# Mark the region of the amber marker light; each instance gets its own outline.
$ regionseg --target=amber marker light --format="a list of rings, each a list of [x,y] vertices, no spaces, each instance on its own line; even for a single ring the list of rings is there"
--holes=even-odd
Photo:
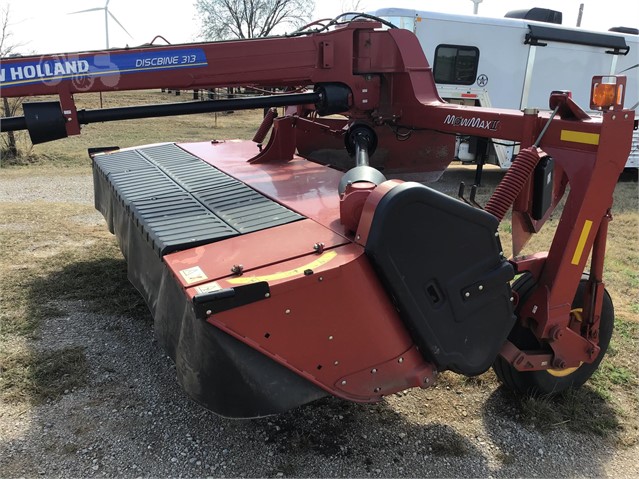
[[[626,76],[595,76],[592,80],[591,93],[590,108],[594,110],[617,110],[622,109],[625,95]]]

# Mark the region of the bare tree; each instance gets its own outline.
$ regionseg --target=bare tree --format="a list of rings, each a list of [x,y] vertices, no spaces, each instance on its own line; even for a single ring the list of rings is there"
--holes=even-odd
[[[232,39],[246,39],[263,37],[271,35],[274,29],[279,26],[295,28],[309,22],[312,17],[315,1],[311,0],[196,0],[195,5],[202,24],[202,35],[207,39],[215,40]]]
[[[12,41],[12,33],[10,29],[10,10],[8,5],[0,8],[0,57],[7,57],[15,54],[20,45]],[[19,154],[15,132],[10,131],[2,135],[2,143],[0,146],[0,165],[3,156],[15,159]],[[9,99],[3,96],[2,101],[2,117],[10,117],[16,115],[22,103],[22,98]]]
[[[10,29],[10,7],[7,5],[0,8],[0,57],[10,56],[20,46],[12,42],[12,37],[13,35]]]
[[[360,12],[364,11],[367,7],[366,8],[366,3],[360,0],[341,0],[341,9],[342,13],[351,12]]]
[[[0,57],[5,57],[10,55],[16,49],[11,43],[11,38],[12,34],[9,28],[9,6],[4,6],[0,12]],[[2,153],[12,157],[18,156],[18,147],[15,134],[10,130],[7,134],[2,136]],[[5,117],[14,115],[18,107],[18,102],[9,102],[8,98],[2,96],[2,116]]]

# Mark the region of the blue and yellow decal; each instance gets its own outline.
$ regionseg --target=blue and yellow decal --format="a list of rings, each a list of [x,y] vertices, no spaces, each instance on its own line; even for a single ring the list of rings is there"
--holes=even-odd
[[[149,52],[144,51],[131,53],[111,53],[107,52],[88,55],[48,55],[37,58],[32,57],[25,61],[5,62],[0,66],[0,88],[8,88],[39,83],[47,84],[52,86],[64,81],[96,77],[109,77],[149,71],[161,71],[177,69],[203,67],[208,65],[205,53],[201,48],[184,48],[182,49],[153,49]]]

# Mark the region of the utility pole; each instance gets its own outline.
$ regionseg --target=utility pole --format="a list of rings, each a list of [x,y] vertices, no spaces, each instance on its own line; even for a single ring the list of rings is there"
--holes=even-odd
[[[108,16],[109,12],[108,7],[109,0],[107,0],[107,1],[104,8],[105,22],[106,43],[106,48],[108,51],[110,47],[109,42],[109,33],[108,20]]]
[[[584,3],[581,3],[579,9],[578,15],[577,22],[576,26],[580,28],[581,24],[583,13],[584,7]]]

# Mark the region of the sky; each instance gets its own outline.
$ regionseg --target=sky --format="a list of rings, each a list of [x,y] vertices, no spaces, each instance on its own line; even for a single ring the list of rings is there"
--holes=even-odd
[[[0,7],[9,6],[11,39],[12,44],[18,44],[20,53],[54,53],[101,49],[105,48],[105,32],[104,11],[97,11],[75,14],[71,12],[104,6],[106,0],[0,0]],[[130,37],[113,21],[109,22],[110,47],[133,46],[149,42],[157,35],[163,35],[170,43],[182,43],[198,41],[199,26],[192,0],[110,0],[109,10],[129,32]],[[483,0],[478,7],[480,16],[502,17],[507,11],[537,6],[563,11],[563,25],[576,26],[580,3],[585,4],[581,26],[586,29],[604,31],[613,26],[639,27],[639,0],[534,0]],[[359,0],[360,11],[367,11],[388,6],[472,15],[474,6],[472,0]],[[316,0],[315,19],[333,17],[357,4],[357,0]]]

